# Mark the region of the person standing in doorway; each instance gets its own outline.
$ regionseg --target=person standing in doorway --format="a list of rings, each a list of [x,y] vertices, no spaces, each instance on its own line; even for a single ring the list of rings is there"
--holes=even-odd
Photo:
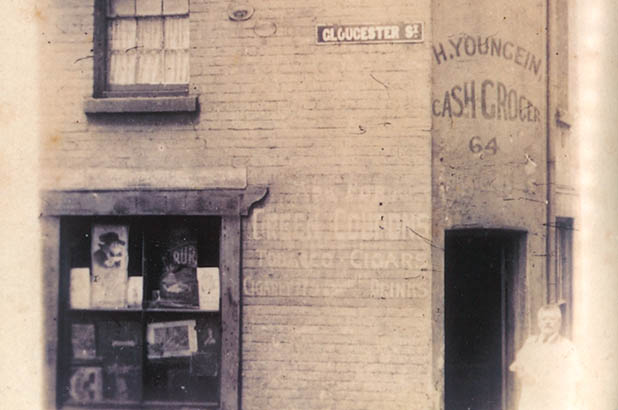
[[[581,378],[581,367],[575,346],[571,341],[561,336],[560,331],[562,320],[561,310],[558,305],[550,304],[541,307],[538,312],[537,319],[540,333],[529,337],[522,348],[517,352],[516,359],[508,368],[517,375],[521,382],[522,386],[518,410],[577,410],[577,386]]]

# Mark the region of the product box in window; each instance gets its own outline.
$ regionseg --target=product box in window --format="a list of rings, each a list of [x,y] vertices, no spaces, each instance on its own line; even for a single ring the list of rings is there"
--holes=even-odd
[[[92,269],[91,274],[91,307],[98,308],[124,308],[126,304],[128,273],[128,245],[129,227],[125,225],[109,225],[95,224],[92,229],[91,258]]]
[[[141,399],[142,346],[143,342],[140,323],[136,321],[105,321],[97,324],[99,348],[99,353],[103,361],[103,394],[106,399],[125,401],[137,401]]]
[[[142,306],[143,292],[143,278],[140,276],[132,276],[128,278],[127,289],[127,307],[132,308],[138,308]]]
[[[70,271],[70,306],[74,309],[87,309],[91,307],[91,276],[89,268],[72,268]]]
[[[160,291],[160,299],[157,303],[161,306],[183,308],[199,308],[199,291],[197,277],[198,251],[197,248],[197,236],[195,232],[183,226],[179,226],[170,228],[162,258],[163,271],[161,276],[159,285]]]
[[[100,402],[103,398],[103,386],[102,369],[97,366],[73,366],[70,371],[69,387],[68,391],[69,397],[72,401],[80,403]]]
[[[199,305],[201,310],[215,311],[219,311],[220,299],[220,290],[219,269],[216,267],[197,267],[197,273],[199,288]]]

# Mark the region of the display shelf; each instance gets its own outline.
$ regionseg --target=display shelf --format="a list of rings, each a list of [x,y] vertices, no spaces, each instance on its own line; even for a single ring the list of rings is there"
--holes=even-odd
[[[138,313],[144,310],[141,308],[71,308],[69,311],[73,313]]]
[[[181,409],[191,408],[197,410],[214,410],[220,408],[219,404],[215,402],[172,401],[118,401],[108,400],[93,402],[80,402],[68,400],[62,408],[64,410],[68,410],[77,409],[81,410],[86,409],[98,409],[102,410],[107,409],[131,409],[168,410],[176,408]]]
[[[74,400],[67,400],[63,409],[73,408],[77,408],[81,409],[86,408],[95,408],[99,409],[112,408],[116,409],[123,408],[139,408],[144,404],[139,401],[126,401],[112,400],[90,401],[86,401],[82,402]]]
[[[212,314],[220,312],[217,310],[207,310],[188,308],[165,308],[161,307],[159,308],[117,308],[119,309],[111,308],[88,308],[70,309],[69,312],[75,314],[107,313],[162,313],[210,313]]]
[[[200,309],[182,308],[166,308],[160,307],[162,308],[147,308],[142,311],[147,312],[169,312],[173,313],[175,312],[182,313],[219,313],[219,311],[217,310],[204,310]]]
[[[189,407],[197,409],[209,409],[207,410],[215,409],[219,409],[219,404],[215,402],[195,402],[185,401],[187,402],[179,401],[147,401],[142,403],[145,408],[157,408],[166,409],[170,407]]]

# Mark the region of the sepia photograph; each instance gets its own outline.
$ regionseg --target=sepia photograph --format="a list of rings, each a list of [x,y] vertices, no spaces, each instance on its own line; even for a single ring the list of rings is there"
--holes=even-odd
[[[412,0],[299,1],[285,0],[12,0],[0,36],[4,53],[0,74],[5,94],[0,102],[6,137],[0,154],[3,192],[4,272],[3,300],[1,401],[6,409],[113,410],[618,410],[618,136],[616,132],[618,77],[618,7],[609,0]]]

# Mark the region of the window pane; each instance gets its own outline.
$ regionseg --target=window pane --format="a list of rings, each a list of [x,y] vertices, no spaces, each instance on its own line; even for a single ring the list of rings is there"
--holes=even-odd
[[[133,18],[124,18],[110,21],[108,30],[109,36],[109,64],[108,83],[117,85],[126,84],[131,84],[135,82],[136,54],[136,20]]]
[[[108,30],[109,36],[109,49],[116,51],[126,51],[136,46],[136,23],[135,19],[131,18],[129,19],[117,19],[110,21]]]
[[[138,71],[136,80],[138,84],[159,84],[163,83],[163,19],[159,17],[154,18],[148,18],[138,19],[138,34],[137,32],[139,54]]]
[[[139,54],[139,58],[137,78],[137,84],[161,84],[163,79],[162,76],[162,66],[163,64],[162,51],[147,51]]]
[[[140,51],[155,49],[161,49],[163,46],[163,18],[144,18],[142,19],[138,19],[137,28],[137,44]]]
[[[166,51],[165,56],[165,84],[186,84],[189,80],[189,56],[188,51],[177,51]]]
[[[188,15],[164,17],[160,15],[163,4],[162,0],[134,0],[130,5],[125,1],[115,0],[110,2],[110,13],[115,13],[125,12],[134,7],[137,15],[159,15],[150,17],[124,18],[110,19],[108,25],[109,62],[108,83],[115,85],[150,84],[185,84],[189,83],[190,69],[189,64],[190,28]],[[166,6],[168,11],[180,14],[184,11],[188,12],[188,0],[168,1]]]
[[[163,0],[163,14],[167,15],[172,14],[187,14],[189,11],[189,0]]]
[[[121,16],[135,16],[135,0],[109,0],[108,16],[112,17]]]
[[[128,52],[121,51],[119,52],[114,52],[110,55],[109,78],[108,80],[110,84],[123,85],[135,83],[136,54],[134,48]]]
[[[183,49],[188,50],[190,45],[189,40],[189,19],[186,17],[167,17],[165,20],[165,48],[168,50],[181,50]]]
[[[139,16],[146,16],[144,15],[156,16],[161,15],[162,11],[162,7],[161,0],[136,0],[136,14]]]

